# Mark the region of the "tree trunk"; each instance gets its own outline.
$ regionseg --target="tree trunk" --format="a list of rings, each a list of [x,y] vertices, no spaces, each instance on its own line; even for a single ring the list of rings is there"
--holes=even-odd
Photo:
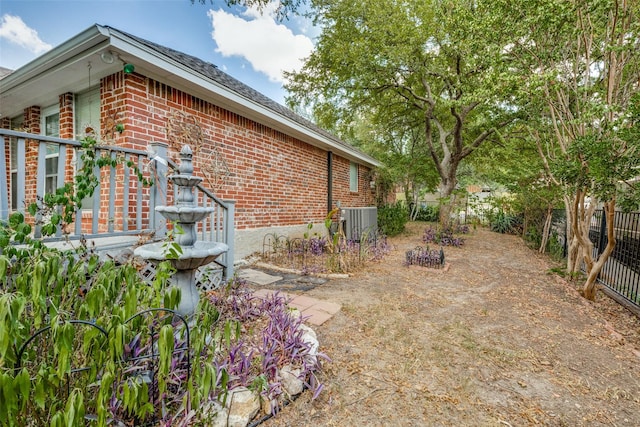
[[[549,237],[550,229],[552,222],[552,217],[553,211],[551,206],[548,206],[543,229],[542,234],[541,244],[539,248],[539,253],[545,253]]]
[[[451,197],[455,188],[456,182],[455,177],[442,181],[440,187],[440,202],[439,219],[440,227],[444,228],[449,225],[452,208],[455,201]]]
[[[572,277],[579,271],[580,267],[580,259],[579,255],[580,253],[579,248],[580,250],[578,239],[573,235],[569,244],[568,243],[567,258],[567,273]]]
[[[565,194],[564,198],[566,222],[566,233],[567,255],[567,262],[566,269],[568,274],[572,276],[579,271],[580,266],[579,257],[580,253],[579,248],[579,243],[574,232],[574,210],[573,199],[578,196],[571,197]]]
[[[586,299],[594,300],[598,286],[597,279],[604,265],[613,251],[616,243],[615,236],[615,199],[604,203],[604,207],[603,214],[605,215],[607,236],[607,245],[602,253],[598,257],[596,262],[592,264],[590,270],[588,270],[588,276],[583,288],[583,294]]]

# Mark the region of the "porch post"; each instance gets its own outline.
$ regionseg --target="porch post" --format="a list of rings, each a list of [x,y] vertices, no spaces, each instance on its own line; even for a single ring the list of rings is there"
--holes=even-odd
[[[5,146],[6,141],[8,141],[8,137],[0,136],[0,163],[1,167],[0,172],[0,220],[7,220],[9,212],[9,196],[7,178],[7,172],[9,168],[9,162],[6,161]]]
[[[224,223],[225,231],[225,242],[228,246],[228,250],[225,255],[226,259],[225,261],[226,266],[224,270],[223,279],[226,281],[230,280],[234,274],[234,268],[235,236],[235,201],[228,200],[223,202],[227,205],[227,216]]]
[[[166,220],[163,216],[156,213],[155,208],[158,206],[167,204],[167,175],[168,169],[167,154],[168,144],[163,142],[152,142],[150,145],[152,154],[150,156],[154,166],[155,174],[152,178],[156,178],[154,184],[151,188],[149,211],[149,229],[154,230],[157,238],[164,238],[166,234]]]

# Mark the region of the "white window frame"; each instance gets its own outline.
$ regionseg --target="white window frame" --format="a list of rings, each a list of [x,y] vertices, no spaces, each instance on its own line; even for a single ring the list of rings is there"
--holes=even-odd
[[[80,93],[74,95],[74,135],[77,135],[78,140],[85,137],[85,126],[91,126],[95,132],[95,137],[98,141],[100,138],[100,131],[101,127],[100,120],[100,87],[96,86],[84,92]],[[90,97],[97,97],[97,109],[95,118],[91,110],[89,110],[90,121],[80,122],[79,104],[82,97],[87,97],[89,100],[89,109],[91,108],[92,101]],[[81,205],[81,210],[92,210],[93,208],[95,195],[93,195],[83,199]],[[76,159],[74,163],[75,167],[75,172],[82,167],[81,154],[83,153],[79,150],[75,150]]]
[[[358,192],[359,183],[358,180],[358,164],[354,162],[350,162],[349,175],[349,182],[350,192]]]
[[[45,192],[50,194],[54,193],[57,189],[59,181],[58,170],[58,164],[60,148],[59,144],[47,144],[47,152],[45,162]],[[41,109],[41,125],[40,130],[41,135],[48,136],[59,137],[60,133],[59,122],[60,124],[60,111],[58,105],[54,105]],[[47,132],[47,118],[58,115],[58,128],[56,132]],[[47,171],[47,164],[54,159],[56,159],[55,164],[55,172],[49,173]]]

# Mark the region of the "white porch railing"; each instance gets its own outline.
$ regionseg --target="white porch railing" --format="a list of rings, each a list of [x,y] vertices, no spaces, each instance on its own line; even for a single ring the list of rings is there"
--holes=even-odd
[[[117,165],[94,170],[99,183],[95,190],[92,200],[88,200],[74,214],[72,224],[67,224],[65,229],[59,226],[54,236],[43,236],[41,218],[29,218],[28,205],[44,198],[46,192],[73,180],[74,173],[78,166],[79,152],[83,145],[78,141],[37,135],[0,128],[0,220],[7,220],[12,212],[17,211],[23,213],[34,229],[33,237],[48,242],[67,240],[117,238],[121,236],[131,236],[128,240],[120,239],[122,246],[135,242],[135,238],[157,240],[164,238],[166,231],[166,221],[155,210],[156,206],[173,203],[175,187],[167,185],[167,175],[177,169],[176,165],[167,160],[166,144],[152,143],[150,152],[113,146],[98,146],[96,155],[122,159]],[[233,276],[234,250],[234,201],[221,201],[210,191],[199,184],[197,191],[199,205],[215,207],[214,211],[198,226],[199,240],[218,241],[229,245],[229,251],[216,261],[222,268],[225,280]],[[151,187],[144,187],[137,177],[137,171],[141,171],[154,182]]]

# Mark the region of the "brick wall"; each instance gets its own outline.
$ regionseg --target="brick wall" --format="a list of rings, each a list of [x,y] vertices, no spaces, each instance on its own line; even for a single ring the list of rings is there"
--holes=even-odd
[[[151,142],[166,142],[169,146],[169,157],[176,162],[182,143],[189,142],[194,152],[194,174],[204,179],[203,184],[222,200],[236,200],[236,228],[248,229],[322,222],[327,212],[327,152],[181,91],[141,75],[119,72],[100,80],[102,143],[146,150]],[[333,155],[333,201],[340,201],[341,206],[369,206],[374,204],[373,194],[369,186],[369,168],[358,166],[359,184],[358,192],[349,191],[349,160]],[[100,198],[105,205],[99,216],[100,231],[105,231],[109,221],[122,222],[124,216],[132,215],[136,200],[134,187],[129,198],[129,212],[124,212],[123,188],[120,183],[116,183],[115,216],[108,218],[106,204],[110,193],[108,171],[104,168],[100,190]],[[60,94],[60,135],[64,138],[73,138],[73,93]],[[24,127],[34,134],[40,132],[40,107],[34,106],[25,110]],[[27,201],[35,200],[35,171],[28,173],[27,180],[33,183],[32,190],[28,188]],[[35,164],[38,150],[28,150],[27,165]],[[195,138],[184,138],[179,126],[194,132]],[[83,214],[83,230],[87,233],[91,218]],[[149,205],[149,190],[144,189],[144,204]],[[125,130],[121,133],[114,131],[116,124],[123,124]],[[67,154],[67,163],[71,172],[72,153]],[[142,223],[147,226],[149,218],[147,214]],[[169,193],[166,203],[171,205],[172,199]]]
[[[102,111],[121,114],[125,127],[120,144],[133,148],[145,149],[150,141],[162,141],[169,144],[169,155],[174,161],[183,142],[190,142],[194,153],[194,174],[204,178],[204,185],[212,189],[220,199],[236,201],[236,225],[238,229],[290,225],[322,221],[327,212],[327,152],[171,87],[137,74],[125,74],[121,72],[102,80],[103,100]],[[334,155],[333,200],[339,200],[343,206],[366,206],[374,204],[367,177],[369,170],[365,166],[359,166],[359,190],[356,194],[349,191],[349,161]],[[171,139],[166,134],[170,120],[179,117],[185,126],[197,125],[203,139],[179,140],[174,132]],[[229,175],[215,176],[211,166],[214,162]]]
[[[4,143],[5,168],[4,169],[5,174],[5,178],[7,185],[8,202],[8,206],[10,207],[11,201],[11,187],[10,182],[11,178],[10,151],[10,145],[8,140],[5,140]],[[2,117],[0,120],[0,127],[6,129],[10,129],[11,125],[11,120],[7,117]]]

